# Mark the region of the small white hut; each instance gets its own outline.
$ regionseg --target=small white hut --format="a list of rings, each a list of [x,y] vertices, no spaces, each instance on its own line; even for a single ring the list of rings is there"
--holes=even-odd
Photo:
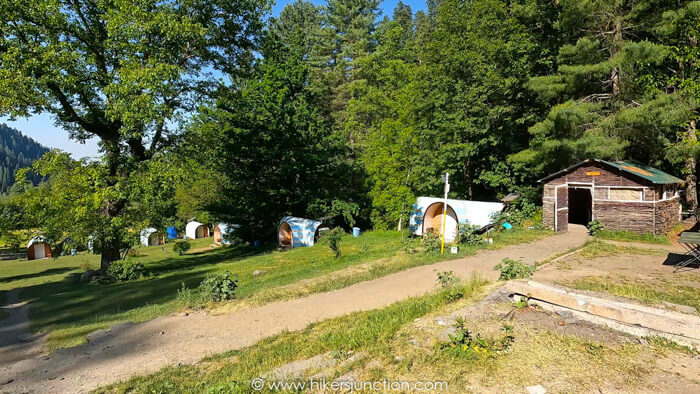
[[[187,238],[195,239],[200,238],[210,237],[211,235],[208,227],[200,222],[194,221],[190,221],[192,222],[187,223],[185,233]]]
[[[36,236],[31,239],[28,243],[27,248],[27,259],[30,260],[50,258],[52,257],[52,251],[49,240],[42,236]]]
[[[445,208],[445,200],[440,198],[426,197],[418,197],[411,213],[409,225],[411,233],[418,236],[433,232],[441,235],[443,231],[443,211],[445,215],[445,241],[452,242],[456,239],[458,234],[459,224],[466,223],[483,227],[491,224],[493,215],[502,211],[505,205],[502,203],[448,199]]]
[[[147,246],[161,245],[164,244],[164,239],[163,235],[156,230],[157,229],[150,227],[152,228],[147,228],[141,231],[140,236],[140,241],[142,245]]]

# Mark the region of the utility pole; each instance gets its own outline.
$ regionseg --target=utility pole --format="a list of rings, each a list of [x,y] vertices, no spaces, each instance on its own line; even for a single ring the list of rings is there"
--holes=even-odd
[[[442,235],[441,250],[441,254],[444,254],[445,236],[446,215],[447,213],[447,199],[450,187],[449,182],[449,174],[447,171],[444,176],[441,176],[444,182],[444,200],[443,204],[442,227]]]

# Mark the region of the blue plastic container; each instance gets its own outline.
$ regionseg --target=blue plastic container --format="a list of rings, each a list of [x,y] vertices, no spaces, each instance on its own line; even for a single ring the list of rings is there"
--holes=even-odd
[[[360,235],[360,228],[358,227],[354,227],[352,228],[353,236],[355,237],[359,237]]]
[[[513,227],[510,223],[506,222],[503,224],[503,228],[507,230],[513,229],[511,228]]]

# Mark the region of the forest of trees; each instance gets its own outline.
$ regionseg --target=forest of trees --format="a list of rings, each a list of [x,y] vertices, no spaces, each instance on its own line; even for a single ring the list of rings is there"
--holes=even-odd
[[[75,162],[54,152],[38,162],[34,171],[52,180],[26,192],[27,222],[53,234],[82,235],[97,232],[109,248],[103,248],[103,264],[115,259],[127,228],[142,225],[162,226],[196,217],[241,224],[240,236],[250,239],[269,239],[280,218],[288,214],[310,217],[338,215],[366,227],[401,228],[417,196],[441,194],[440,174],[450,171],[452,198],[492,200],[512,191],[537,202],[538,178],[586,158],[638,160],[686,179],[686,208],[696,210],[697,119],[700,100],[700,2],[676,0],[428,0],[425,9],[417,12],[400,2],[391,15],[381,15],[378,0],[329,0],[322,6],[303,0],[292,1],[275,17],[268,17],[266,0],[131,1],[129,7],[118,7],[109,2],[78,0],[69,2],[37,1],[3,11],[3,36],[0,46],[0,112],[19,116],[48,111],[78,140],[98,136],[104,155],[102,162]]]
[[[49,150],[32,139],[21,134],[21,132],[4,124],[0,124],[0,193],[7,193],[10,188],[15,182],[15,173],[19,169],[31,166],[31,164]],[[30,179],[35,184],[42,180],[39,176],[31,174]]]

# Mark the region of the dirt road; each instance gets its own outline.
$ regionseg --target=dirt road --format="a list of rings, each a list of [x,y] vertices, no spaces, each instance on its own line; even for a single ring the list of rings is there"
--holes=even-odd
[[[287,330],[299,330],[311,323],[353,312],[380,308],[409,297],[422,295],[434,289],[437,272],[450,271],[465,279],[477,272],[486,278],[496,280],[498,275],[492,268],[506,257],[533,263],[583,244],[587,237],[584,227],[570,226],[570,232],[548,237],[531,243],[511,246],[496,250],[485,251],[467,258],[418,267],[337,290],[292,300],[273,303],[220,316],[198,314],[166,316],[138,324],[124,324],[91,334],[87,345],[57,351],[47,357],[36,357],[10,363],[0,362],[0,383],[13,380],[0,387],[0,392],[85,392],[107,384],[124,380],[136,375],[152,373],[166,366],[193,363],[206,356],[251,345],[263,338]]]

